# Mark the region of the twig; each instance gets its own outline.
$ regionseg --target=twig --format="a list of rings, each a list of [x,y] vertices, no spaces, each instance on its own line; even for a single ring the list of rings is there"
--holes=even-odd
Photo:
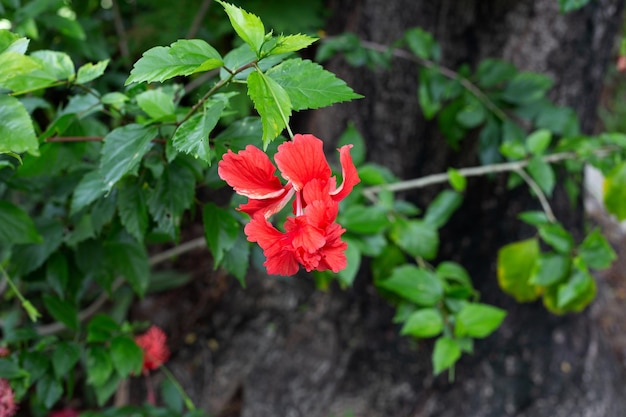
[[[448,173],[438,173],[414,179],[388,184],[368,187],[363,190],[363,194],[369,199],[374,202],[377,200],[375,194],[383,190],[395,192],[421,188],[428,186],[447,182],[449,178]],[[524,168],[528,165],[529,161],[524,160],[503,163],[458,169],[457,172],[465,177],[480,176],[488,174],[506,172],[517,171]],[[554,163],[570,159],[576,159],[580,157],[576,152],[564,152],[548,155],[542,158],[546,163]],[[618,148],[612,146],[597,149],[593,154],[599,157],[603,157],[609,155]]]
[[[535,181],[527,174],[525,170],[520,168],[514,171],[523,178],[523,179],[534,192],[539,200],[540,203],[546,216],[551,223],[556,223],[556,218],[544,193]]]
[[[193,21],[187,33],[186,38],[189,39],[195,37],[208,10],[212,1],[213,0],[204,0],[197,11]]]
[[[151,267],[159,264],[167,260],[172,258],[194,250],[206,247],[206,241],[204,237],[199,237],[154,255],[150,257],[148,262]],[[107,301],[109,297],[106,293],[103,293],[87,307],[78,313],[78,319],[81,323],[86,320],[97,312]],[[49,335],[57,333],[65,329],[65,325],[58,322],[39,326],[35,330],[40,336]],[[112,292],[119,288],[125,281],[123,278],[117,278],[112,285]]]
[[[119,10],[118,0],[112,0],[113,15],[114,25],[118,38],[118,43],[120,51],[121,56],[126,59],[130,58],[130,53],[128,45],[128,39],[121,16],[120,9]]]

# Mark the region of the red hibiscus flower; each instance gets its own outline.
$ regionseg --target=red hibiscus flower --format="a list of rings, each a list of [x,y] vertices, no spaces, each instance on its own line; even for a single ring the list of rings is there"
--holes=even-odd
[[[17,411],[17,405],[14,399],[14,393],[8,381],[5,379],[0,378],[0,417],[12,417]]]
[[[134,342],[143,350],[144,360],[142,368],[142,372],[145,374],[152,370],[156,369],[166,362],[169,357],[170,353],[166,343],[167,338],[164,332],[159,327],[152,325],[145,333],[136,337]]]
[[[218,164],[218,174],[238,193],[247,197],[249,201],[238,208],[248,214],[253,219],[244,229],[249,241],[256,242],[261,246],[267,259],[265,263],[268,273],[282,275],[294,275],[302,264],[307,271],[316,270],[320,271],[329,270],[336,272],[346,267],[345,250],[347,246],[340,238],[345,230],[335,223],[339,201],[346,197],[360,180],[350,154],[351,144],[339,148],[343,182],[338,187],[323,152],[323,142],[314,136],[297,134],[292,141],[281,144],[275,156],[276,165],[287,182],[284,186],[275,174],[276,168],[262,150],[250,145],[237,154],[229,151]],[[284,207],[295,194],[294,211],[295,217],[287,218],[284,234],[266,220]]]

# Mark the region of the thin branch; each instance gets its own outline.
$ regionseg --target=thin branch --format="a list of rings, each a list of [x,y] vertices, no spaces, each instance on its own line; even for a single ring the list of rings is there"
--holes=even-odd
[[[167,260],[172,258],[194,250],[206,247],[206,241],[204,237],[199,237],[154,255],[150,257],[148,262],[151,267],[155,266]],[[78,319],[81,323],[94,315],[109,299],[107,293],[103,293],[87,307],[78,313]],[[43,336],[57,333],[65,329],[65,325],[56,321],[55,323],[39,326],[35,329],[38,334]],[[126,281],[121,278],[117,278],[112,285],[112,293]]]
[[[121,56],[126,59],[130,58],[130,53],[128,45],[128,38],[122,19],[118,3],[118,0],[112,0],[113,15],[114,25],[118,38],[118,43],[120,51]]]
[[[449,177],[447,173],[438,173],[414,179],[383,185],[368,187],[363,190],[363,194],[370,200],[375,202],[376,198],[375,194],[383,190],[386,190],[394,192],[422,188],[432,185],[448,182]],[[487,174],[516,171],[524,168],[528,165],[529,161],[525,160],[503,163],[458,169],[457,172],[465,177],[482,176]],[[554,163],[570,159],[576,159],[580,157],[576,152],[564,152],[548,155],[542,158],[546,163]],[[599,157],[608,156],[618,148],[611,146],[598,149],[592,154]]]
[[[189,39],[195,37],[210,6],[212,0],[204,0],[197,11],[193,21],[187,33],[186,38]]]
[[[213,77],[219,73],[219,69],[215,69],[204,73],[190,81],[189,83],[184,86],[183,90],[185,95],[197,88]]]
[[[514,171],[515,172],[522,177],[522,178],[534,192],[538,199],[541,205],[546,216],[550,222],[554,223],[556,222],[556,218],[544,193],[535,181],[527,174],[525,170],[520,168]]]

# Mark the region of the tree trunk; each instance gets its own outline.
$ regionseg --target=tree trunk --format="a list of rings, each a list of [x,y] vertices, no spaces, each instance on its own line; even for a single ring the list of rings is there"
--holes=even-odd
[[[515,217],[521,210],[539,207],[526,190],[506,191],[504,179],[471,179],[465,203],[443,232],[442,257],[461,262],[471,273],[483,301],[503,307],[510,313],[500,331],[476,345],[476,353],[461,360],[453,383],[444,375],[433,378],[430,360],[432,342],[415,343],[398,335],[398,327],[392,324],[393,311],[377,294],[364,267],[352,289],[318,292],[306,276],[282,281],[251,273],[248,289],[239,290],[235,283],[218,304],[204,307],[203,327],[194,343],[182,349],[172,368],[197,403],[217,416],[304,416],[308,417],[443,416],[613,417],[626,415],[626,396],[623,371],[595,319],[605,311],[602,281],[599,300],[582,314],[557,317],[549,314],[539,303],[519,305],[497,288],[495,274],[496,252],[502,245],[528,236],[529,231]],[[435,2],[404,0],[329,0],[329,8],[334,11],[328,30],[331,35],[351,30],[363,39],[386,45],[401,37],[406,29],[417,25],[432,33],[442,47],[443,64],[453,69],[463,62],[473,66],[486,57],[506,58],[521,68],[552,75],[556,83],[550,95],[557,103],[572,106],[580,116],[584,132],[591,133],[596,121],[596,104],[621,20],[622,0],[595,0],[581,10],[564,15],[559,14],[557,0],[444,0]],[[366,98],[313,113],[305,130],[325,139],[337,138],[351,119],[366,139],[369,159],[389,167],[401,178],[412,178],[478,163],[476,137],[465,138],[460,153],[449,149],[434,123],[424,121],[417,102],[417,65],[395,58],[391,70],[354,69],[337,57],[330,68]],[[561,192],[551,201],[557,216],[570,230],[582,231],[582,209],[572,209]],[[421,190],[405,196],[425,205],[437,190]]]

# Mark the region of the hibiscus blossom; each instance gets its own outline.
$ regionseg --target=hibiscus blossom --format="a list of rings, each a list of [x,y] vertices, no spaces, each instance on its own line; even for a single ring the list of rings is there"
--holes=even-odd
[[[17,408],[17,404],[15,404],[14,393],[8,381],[5,379],[0,378],[0,417],[11,417],[16,414]]]
[[[346,267],[345,250],[347,246],[340,238],[345,230],[334,222],[337,215],[339,201],[346,197],[360,180],[350,154],[351,145],[346,145],[338,149],[342,168],[342,183],[338,186],[323,152],[323,142],[314,136],[297,134],[292,141],[281,144],[275,156],[275,161],[282,176],[287,181],[284,186],[275,174],[276,168],[265,153],[251,145],[238,153],[228,151],[218,165],[218,174],[238,193],[249,198],[248,202],[238,209],[249,214],[252,220],[244,229],[249,241],[259,243],[267,258],[265,265],[269,274],[294,275],[302,264],[307,271],[316,270],[320,271],[329,270],[336,272]],[[295,194],[293,210],[295,217],[289,217],[284,224],[285,232],[278,231],[267,219],[282,209]]]
[[[145,333],[136,337],[134,342],[143,350],[144,358],[142,367],[142,371],[145,375],[151,370],[157,369],[159,367],[169,358],[170,353],[166,343],[167,338],[164,332],[159,327],[152,325]]]

